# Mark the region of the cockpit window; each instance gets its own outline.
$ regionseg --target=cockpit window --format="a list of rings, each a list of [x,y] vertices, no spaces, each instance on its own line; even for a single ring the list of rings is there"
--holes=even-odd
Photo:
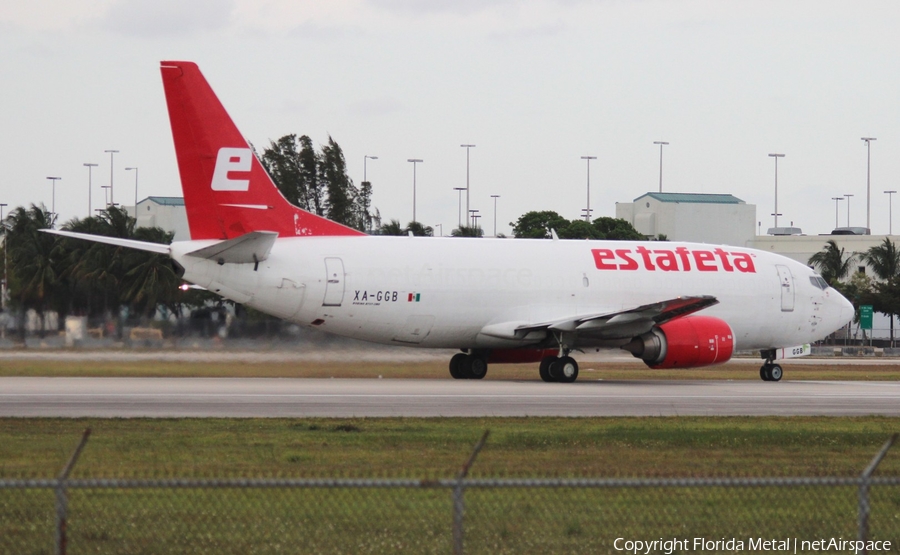
[[[829,286],[827,282],[820,276],[814,275],[809,278],[812,285],[822,290],[826,290]]]

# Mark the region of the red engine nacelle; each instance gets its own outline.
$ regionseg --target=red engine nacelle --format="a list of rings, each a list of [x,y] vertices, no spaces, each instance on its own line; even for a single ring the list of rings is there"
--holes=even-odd
[[[622,348],[631,352],[635,357],[640,358],[651,368],[681,368],[700,367],[727,362],[732,356],[734,349],[734,337],[730,326],[723,320],[708,316],[689,316],[669,321],[634,339]]]

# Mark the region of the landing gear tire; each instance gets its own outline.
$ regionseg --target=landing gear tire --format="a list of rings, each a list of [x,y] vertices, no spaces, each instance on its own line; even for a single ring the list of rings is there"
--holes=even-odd
[[[578,364],[573,358],[566,356],[558,359],[549,366],[549,374],[554,381],[565,383],[572,383],[577,379],[578,373]]]
[[[469,356],[463,353],[457,353],[452,357],[450,361],[449,366],[450,375],[455,379],[466,379],[467,377],[462,369],[463,361]]]
[[[783,376],[783,368],[777,364],[766,363],[760,369],[760,376],[763,381],[772,381],[777,382],[781,380]]]
[[[487,373],[488,367],[486,359],[478,356],[467,355],[465,359],[460,365],[460,367],[465,374],[467,379],[483,379]]]
[[[542,359],[540,363],[539,372],[541,379],[545,382],[554,382],[555,380],[551,377],[550,372],[550,366],[559,359],[554,356],[547,356]]]

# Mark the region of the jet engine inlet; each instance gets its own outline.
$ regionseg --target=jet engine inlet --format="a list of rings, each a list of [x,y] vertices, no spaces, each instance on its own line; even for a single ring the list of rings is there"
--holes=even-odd
[[[641,359],[652,368],[683,368],[700,367],[727,362],[734,352],[734,337],[730,326],[723,320],[708,316],[689,316],[672,320],[654,328],[649,332],[636,337],[622,348],[630,352],[637,358]]]

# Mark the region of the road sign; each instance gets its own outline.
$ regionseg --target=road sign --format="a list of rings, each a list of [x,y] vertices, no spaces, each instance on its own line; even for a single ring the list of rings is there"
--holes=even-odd
[[[871,330],[873,327],[873,309],[872,305],[861,305],[859,308],[860,319],[859,317],[860,327],[863,329]]]

